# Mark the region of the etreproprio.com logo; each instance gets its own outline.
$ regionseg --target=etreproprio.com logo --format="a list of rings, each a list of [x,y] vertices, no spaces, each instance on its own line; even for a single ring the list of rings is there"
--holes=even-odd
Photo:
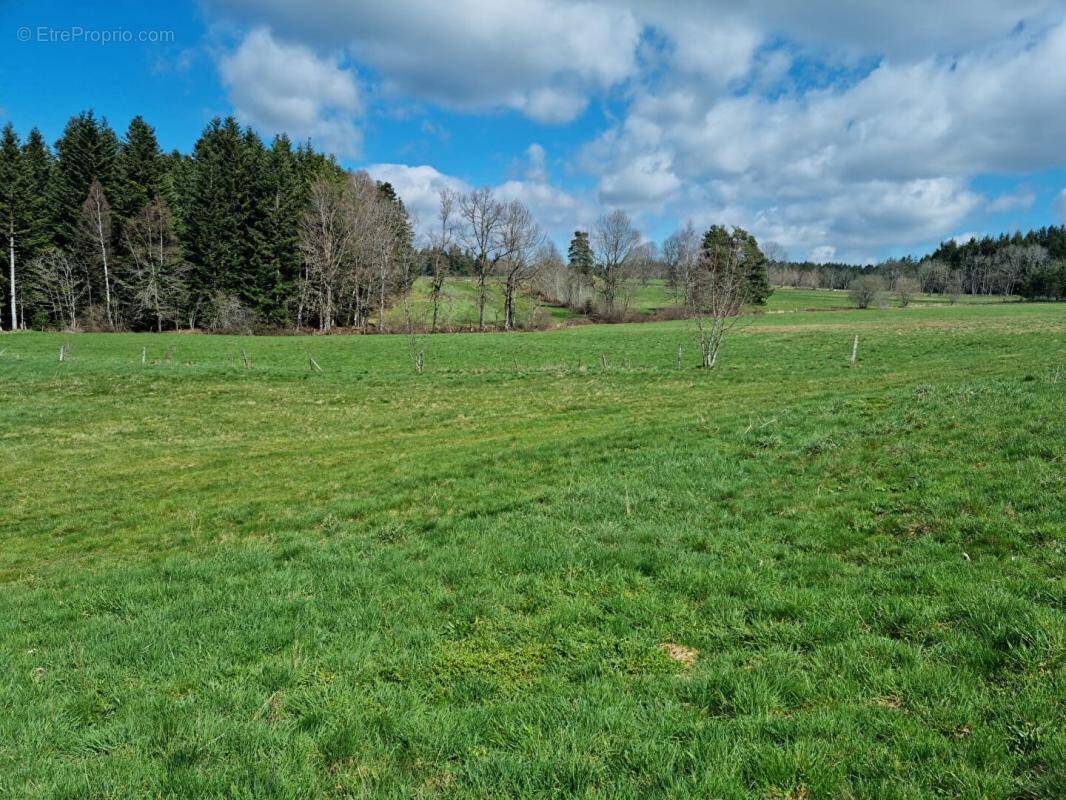
[[[173,43],[175,39],[174,30],[131,30],[122,28],[112,29],[98,29],[75,26],[63,28],[48,26],[23,26],[17,29],[16,37],[19,42],[34,43],[78,44],[92,44],[96,45],[142,43],[157,44]]]

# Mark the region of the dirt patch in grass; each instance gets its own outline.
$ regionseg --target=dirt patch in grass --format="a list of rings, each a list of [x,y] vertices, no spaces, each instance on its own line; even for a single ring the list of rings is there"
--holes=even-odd
[[[691,667],[696,663],[699,653],[697,649],[688,647],[677,643],[663,643],[658,646],[669,658],[681,664],[686,668]]]

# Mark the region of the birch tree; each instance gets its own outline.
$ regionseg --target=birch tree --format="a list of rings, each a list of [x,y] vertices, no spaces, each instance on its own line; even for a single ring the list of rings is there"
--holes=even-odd
[[[85,289],[85,284],[75,263],[64,251],[57,249],[50,249],[29,263],[27,278],[30,294],[36,303],[49,309],[53,320],[59,325],[65,325],[71,329],[76,328],[79,305]]]
[[[186,277],[189,265],[181,259],[171,212],[164,201],[158,197],[141,211],[125,226],[124,239],[131,266],[125,282],[128,288],[132,311],[138,318],[149,318],[158,332],[162,332],[164,320],[176,322],[180,318],[187,296]]]
[[[12,124],[8,123],[4,128],[0,142],[0,232],[6,239],[8,254],[8,282],[11,331],[19,328],[17,308],[16,258],[17,242],[27,227],[27,221],[29,177],[21,151],[18,137]]]
[[[317,317],[320,331],[327,332],[334,326],[338,290],[341,276],[347,261],[351,258],[355,231],[351,223],[352,203],[349,182],[320,177],[311,187],[309,194],[309,207],[301,223],[300,251],[303,259],[304,269],[298,318],[302,324],[305,311],[312,311]]]
[[[109,327],[115,328],[115,317],[112,306],[111,280],[109,270],[109,253],[111,246],[111,210],[99,181],[93,181],[82,207],[80,223],[82,234],[98,258],[102,267],[106,315]]]

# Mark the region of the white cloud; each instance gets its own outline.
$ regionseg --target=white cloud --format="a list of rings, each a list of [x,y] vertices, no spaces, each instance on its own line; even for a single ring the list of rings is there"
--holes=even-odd
[[[362,110],[358,88],[353,74],[342,68],[336,59],[321,59],[306,46],[281,43],[266,28],[257,28],[248,33],[234,52],[225,54],[219,59],[219,69],[238,117],[246,123],[271,133],[286,132],[295,140],[310,138],[318,147],[343,156],[357,155],[361,148],[361,134],[353,120]]]
[[[411,166],[403,164],[382,163],[365,166],[366,171],[376,180],[391,183],[420,230],[424,231],[434,223],[439,205],[439,196],[442,189],[449,189],[459,192],[469,191],[471,187],[465,181],[442,173],[432,166],[427,165]]]
[[[525,170],[525,175],[528,180],[536,182],[547,182],[546,151],[539,143],[531,143],[525,152],[527,163]]]
[[[1062,224],[1066,224],[1066,189],[1062,189],[1053,202],[1052,206],[1059,219]]]
[[[639,206],[659,203],[676,193],[681,188],[681,180],[673,173],[670,157],[660,152],[656,152],[638,156],[629,160],[600,181],[599,196],[603,203],[610,206]]]
[[[991,200],[986,206],[986,210],[991,213],[999,213],[1014,210],[1026,210],[1032,207],[1036,198],[1035,193],[1029,190],[1020,189],[1014,192],[1001,195]]]
[[[560,0],[455,0],[445,3],[434,0],[394,0],[387,2],[328,0],[317,4],[310,14],[305,4],[286,0],[215,0],[213,6],[237,17],[260,22],[265,19],[288,35],[324,48],[345,47],[357,61],[369,65],[381,75],[385,89],[464,110],[503,108],[515,109],[538,121],[555,123],[568,121],[583,111],[590,96],[634,75],[641,25],[630,9],[603,3]]]
[[[503,201],[517,200],[527,205],[546,232],[560,241],[571,233],[575,225],[589,225],[595,216],[594,207],[584,198],[566,191],[552,184],[546,168],[547,158],[543,147],[535,143],[526,149],[527,163],[524,178],[508,180],[492,187],[497,197]],[[412,166],[401,164],[374,164],[365,168],[374,179],[391,183],[416,221],[418,229],[424,233],[434,222],[438,211],[440,190],[447,188],[459,192],[467,192],[473,187],[465,180],[445,174],[429,165]]]
[[[624,119],[584,149],[583,167],[600,176],[601,199],[651,208],[667,200],[676,206],[702,195],[704,208],[741,208],[740,218],[758,234],[801,252],[829,244],[844,252],[871,252],[879,248],[931,241],[943,236],[981,206],[981,198],[968,188],[971,176],[984,172],[1026,172],[1065,164],[1066,117],[1047,110],[1066,106],[1066,83],[1058,79],[1066,65],[1066,23],[1032,36],[1017,35],[951,60],[930,57],[914,62],[884,62],[849,86],[772,95],[702,93],[695,84],[678,83],[665,92],[639,89]],[[1021,207],[1029,198],[1020,195],[1010,201]],[[692,213],[689,208],[677,207],[679,217]]]
[[[773,238],[798,253],[834,251],[838,259],[935,241],[964,226],[980,224],[972,215],[1030,208],[1036,198],[1026,190],[983,199],[969,185],[981,173],[1022,174],[1066,165],[1066,116],[1052,111],[1066,106],[1066,33],[1062,0],[971,0],[963,10],[954,0],[899,0],[893,3],[857,3],[835,0],[570,0],[454,0],[322,0],[311,15],[296,0],[207,0],[209,7],[247,25],[268,25],[298,45],[281,45],[268,36],[259,49],[293,52],[262,60],[298,64],[297,72],[347,75],[338,59],[319,54],[342,52],[377,78],[376,96],[398,107],[440,106],[475,113],[510,109],[541,123],[565,124],[604,98],[607,127],[581,150],[574,164],[596,182],[596,202],[660,219],[669,216],[742,224],[762,238]],[[263,65],[227,78],[234,103],[247,118],[301,121],[306,128],[340,126],[339,140],[355,130],[342,100],[324,100],[317,80],[297,88],[287,66],[277,75]],[[596,210],[592,197],[563,190],[549,180],[543,154],[530,147],[523,170],[498,188],[535,202],[551,220]],[[487,154],[504,162],[515,153]]]
[[[809,254],[809,260],[816,263],[822,263],[833,262],[836,258],[836,248],[830,245],[824,245],[813,248]]]

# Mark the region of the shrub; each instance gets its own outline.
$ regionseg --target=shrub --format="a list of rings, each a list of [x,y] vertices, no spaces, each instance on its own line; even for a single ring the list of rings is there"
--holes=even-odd
[[[883,306],[886,289],[884,281],[880,277],[873,275],[865,275],[854,279],[849,286],[849,296],[859,309],[865,309],[873,306],[878,307]]]
[[[250,309],[236,296],[218,292],[212,297],[204,319],[206,329],[214,333],[229,334],[250,334],[254,332],[256,321],[254,312]]]
[[[527,319],[518,321],[518,327],[524,330],[547,330],[553,326],[553,320],[551,314],[545,309],[541,307],[537,307]]]
[[[910,303],[912,298],[918,293],[919,289],[917,281],[909,277],[899,277],[896,282],[896,291],[897,297],[900,307],[907,307]]]
[[[79,315],[78,324],[78,328],[83,331],[90,332],[104,332],[112,330],[112,326],[108,323],[106,307],[101,304],[94,304],[89,306]]]

